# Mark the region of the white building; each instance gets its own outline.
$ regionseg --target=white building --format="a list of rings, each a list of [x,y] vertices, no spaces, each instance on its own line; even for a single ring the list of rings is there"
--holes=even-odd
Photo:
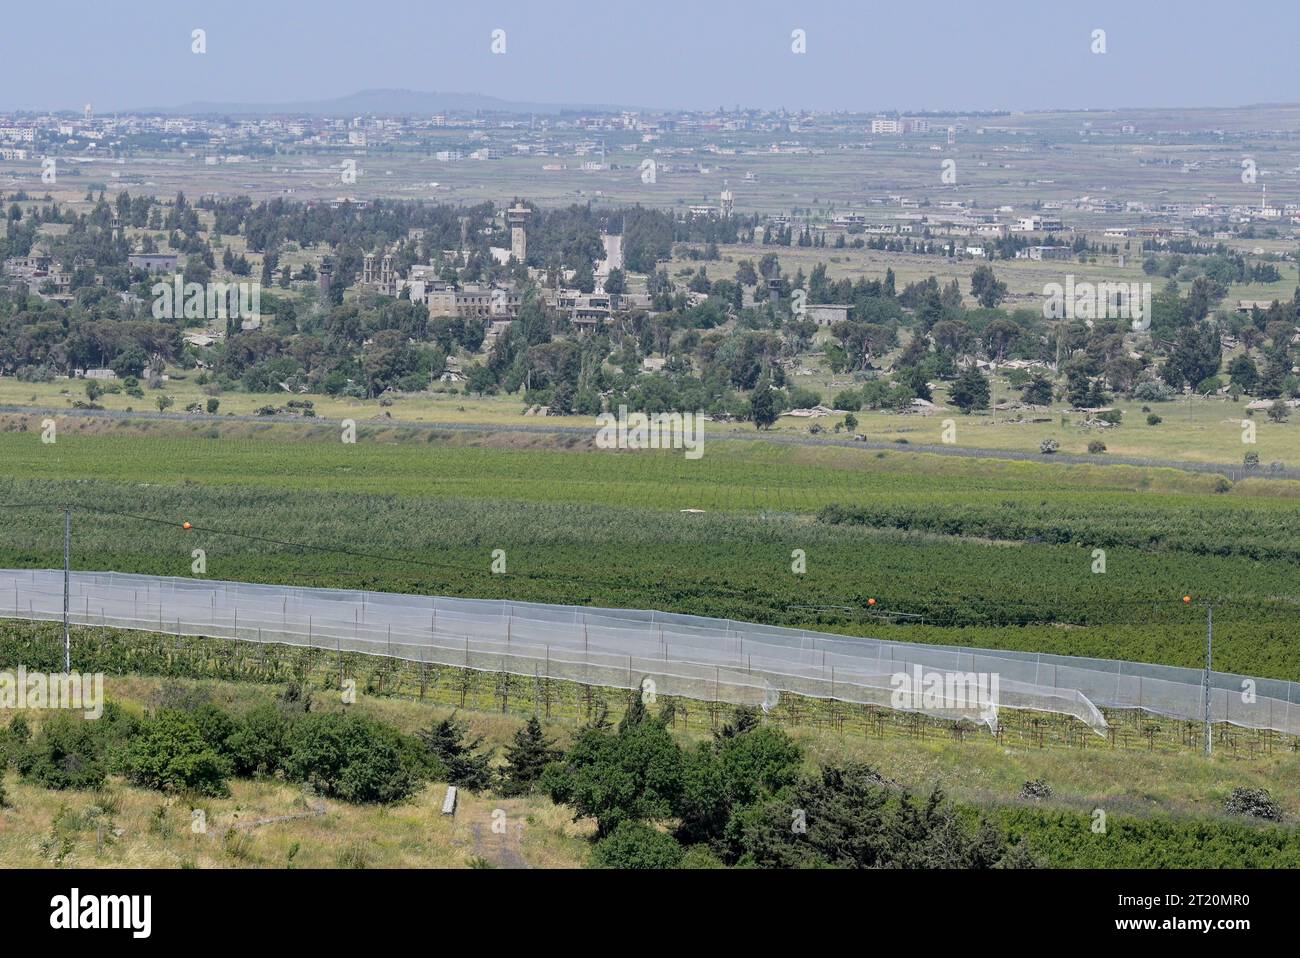
[[[829,327],[848,319],[852,305],[842,304],[810,304],[805,307],[807,318],[813,322],[819,327]]]

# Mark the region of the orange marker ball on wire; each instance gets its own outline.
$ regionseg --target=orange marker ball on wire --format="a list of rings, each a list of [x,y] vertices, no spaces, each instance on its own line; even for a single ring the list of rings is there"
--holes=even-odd
[[[877,601],[875,598],[869,598],[868,601],[868,606],[872,606],[876,605]]]
[[[1183,595],[1182,600],[1185,604],[1191,602],[1192,598],[1190,595]]]
[[[182,526],[184,530],[191,530],[192,526],[189,521],[185,521]]]

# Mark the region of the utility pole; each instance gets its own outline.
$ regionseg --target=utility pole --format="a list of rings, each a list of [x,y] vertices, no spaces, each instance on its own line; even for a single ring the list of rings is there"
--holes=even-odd
[[[1206,662],[1204,684],[1204,747],[1206,758],[1210,757],[1212,749],[1211,700],[1211,680],[1213,633],[1213,605],[1207,605],[1207,633]]]
[[[70,589],[70,508],[65,506],[64,564],[63,619],[63,628],[65,652],[65,674],[71,674],[70,655],[70,640],[69,617]]]

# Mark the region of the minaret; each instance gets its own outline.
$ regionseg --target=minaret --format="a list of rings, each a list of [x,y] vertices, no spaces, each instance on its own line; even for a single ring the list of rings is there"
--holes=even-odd
[[[731,217],[734,206],[734,198],[732,193],[729,188],[728,181],[724,178],[724,186],[721,195],[721,213],[724,218]]]

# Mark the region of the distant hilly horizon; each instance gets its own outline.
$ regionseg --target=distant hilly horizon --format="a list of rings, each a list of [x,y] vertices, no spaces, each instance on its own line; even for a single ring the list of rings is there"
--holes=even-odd
[[[512,100],[485,94],[447,91],[421,91],[398,88],[373,88],[333,98],[294,101],[252,102],[193,101],[171,106],[152,106],[109,111],[136,114],[188,115],[298,115],[331,116],[380,115],[401,116],[454,112],[531,113],[653,111],[679,112],[673,108],[633,104],[578,102],[547,102]],[[917,115],[986,115],[1064,113],[1122,113],[1133,112],[1218,113],[1256,108],[1293,108],[1300,105],[1286,102],[1265,102],[1224,107],[1167,107],[1156,105],[1137,105],[1025,110],[1005,107],[961,110],[877,108],[835,112],[863,113],[909,113]],[[773,107],[741,106],[740,110],[769,110]],[[792,111],[817,108],[791,107]]]
[[[277,115],[347,117],[362,115],[395,116],[424,116],[441,113],[557,114],[563,112],[699,112],[708,108],[584,102],[545,102],[508,99],[487,94],[446,91],[422,91],[399,88],[372,88],[332,98],[265,102],[200,100],[171,105],[155,105],[105,109],[99,112],[110,114],[186,116],[273,116]],[[1259,102],[1228,107],[1216,106],[1192,107],[1182,106],[1138,105],[1028,109],[1007,106],[948,110],[930,108],[878,107],[830,111],[851,114],[908,114],[922,116],[987,116],[1061,114],[1117,114],[1146,113],[1230,115],[1253,109],[1279,109],[1300,112],[1300,103]],[[737,110],[773,111],[779,107],[752,105],[733,106]],[[817,107],[785,106],[789,112],[816,111]],[[79,108],[49,109],[53,113],[78,113]],[[45,112],[19,106],[19,112]]]
[[[122,110],[117,112],[187,115],[309,115],[324,116],[383,115],[414,115],[444,112],[555,113],[566,111],[592,111],[613,112],[634,108],[623,105],[586,103],[547,103],[509,100],[484,94],[441,91],[422,91],[380,88],[360,91],[339,97],[315,100],[258,103],[246,102],[197,101],[171,106],[152,106]]]

